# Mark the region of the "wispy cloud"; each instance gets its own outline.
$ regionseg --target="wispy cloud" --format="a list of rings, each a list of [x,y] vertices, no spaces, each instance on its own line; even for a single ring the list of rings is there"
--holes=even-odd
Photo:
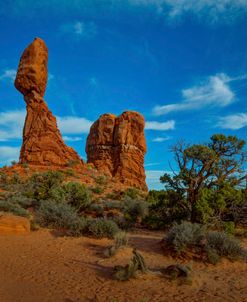
[[[7,141],[15,139],[22,139],[22,131],[24,124],[26,114],[26,110],[14,110],[12,111],[0,112],[0,141]],[[64,138],[71,141],[79,140],[78,134],[88,133],[92,122],[82,117],[66,116],[62,117],[57,117],[58,126],[63,135],[65,135]],[[77,136],[72,136],[77,134]]]
[[[171,112],[174,112],[190,110],[196,110],[201,109],[207,107],[224,107],[229,105],[235,101],[235,95],[234,91],[230,88],[230,82],[244,80],[247,78],[247,76],[243,75],[235,77],[230,77],[224,73],[220,73],[213,76],[209,76],[206,80],[202,82],[197,85],[187,89],[182,90],[182,100],[180,103],[176,103],[160,106],[155,106],[153,109],[153,113],[158,116],[167,114]]]
[[[78,39],[85,38],[89,38],[94,37],[97,33],[97,27],[95,23],[94,22],[90,22],[74,21],[76,22],[68,23],[64,24],[60,26],[60,33],[70,35]]]
[[[0,146],[0,165],[6,164],[10,164],[12,160],[13,161],[18,161],[19,157],[20,147],[2,146]]]
[[[145,167],[156,166],[160,164],[160,163],[155,162],[153,163],[148,163],[143,166]]]
[[[160,189],[164,188],[164,184],[163,186],[160,182],[160,177],[166,173],[169,173],[169,171],[161,170],[145,170],[146,178],[147,186],[148,184],[149,189]]]
[[[80,137],[67,136],[63,136],[64,141],[70,141],[74,142],[76,141],[80,141],[83,139]]]
[[[16,70],[14,69],[5,69],[0,76],[0,80],[8,80],[12,82],[15,80],[16,74]]]
[[[170,140],[172,138],[168,136],[166,137],[156,137],[151,141],[155,142],[159,142],[158,143]]]
[[[169,120],[165,122],[149,121],[147,121],[145,125],[145,129],[148,130],[159,130],[157,131],[171,130],[175,129],[175,121],[173,120]]]
[[[14,110],[16,111],[12,111],[0,112],[0,141],[6,141],[14,139],[21,139],[22,137],[22,131],[26,114],[25,110]]]
[[[57,117],[58,126],[60,130],[63,134],[77,134],[88,133],[91,126],[93,122],[82,117],[70,116],[65,116],[63,117]]]
[[[199,19],[205,19],[211,23],[221,22],[223,21],[227,23],[231,22],[244,15],[247,10],[247,0],[128,0],[131,5],[142,7],[144,6],[148,8],[154,8],[158,14],[163,15],[171,19],[175,19],[180,18],[189,14],[193,14]]]
[[[219,127],[223,129],[228,129],[237,130],[247,126],[247,113],[236,113],[238,114],[234,114],[223,117],[220,117],[218,122],[217,125]]]

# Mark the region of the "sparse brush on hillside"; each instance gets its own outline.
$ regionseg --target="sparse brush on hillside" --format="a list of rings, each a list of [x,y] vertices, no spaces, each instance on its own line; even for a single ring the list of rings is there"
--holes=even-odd
[[[70,182],[63,185],[64,194],[64,198],[66,202],[75,208],[79,211],[81,211],[87,208],[91,203],[91,195],[89,190],[83,185],[79,183],[75,182]]]

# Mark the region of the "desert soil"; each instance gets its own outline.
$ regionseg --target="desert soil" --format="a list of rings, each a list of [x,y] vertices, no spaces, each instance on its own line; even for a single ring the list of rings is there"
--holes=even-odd
[[[247,263],[241,262],[232,262],[225,260],[216,266],[190,261],[186,263],[191,265],[194,273],[192,284],[181,284],[177,281],[170,281],[163,277],[148,274],[129,281],[122,282],[114,280],[112,274],[114,265],[126,264],[131,257],[131,248],[123,248],[115,257],[104,260],[103,251],[113,242],[105,239],[100,240],[84,237],[78,238],[64,237],[54,232],[47,230],[40,230],[26,235],[0,235],[0,302],[91,302],[95,301],[104,302],[120,302],[183,301],[207,301],[211,302],[224,301],[235,301],[242,302],[247,301]],[[165,257],[160,247],[161,233],[141,231],[130,234],[130,246],[135,247],[143,254],[150,269],[158,270],[176,262],[173,258]],[[247,239],[243,243],[247,248]]]

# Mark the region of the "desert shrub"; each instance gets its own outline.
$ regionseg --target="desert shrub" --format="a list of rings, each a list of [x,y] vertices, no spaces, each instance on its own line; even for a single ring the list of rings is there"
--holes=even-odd
[[[130,198],[131,199],[135,199],[140,198],[140,194],[141,195],[139,190],[135,188],[131,187],[127,189],[124,193],[124,197]]]
[[[33,204],[33,199],[29,198],[22,194],[22,192],[10,193],[8,192],[3,194],[3,197],[4,195],[6,201],[17,204],[21,207],[25,209],[26,209],[32,206]]]
[[[21,164],[23,168],[29,168],[29,167],[28,163],[23,163]]]
[[[69,177],[75,176],[75,171],[72,169],[67,169],[62,172],[67,176],[71,176]]]
[[[128,237],[126,232],[121,231],[121,232],[116,233],[114,237],[114,244],[117,248],[121,248],[120,247],[128,245]]]
[[[13,160],[12,159],[11,164],[13,166],[17,164],[17,161]]]
[[[235,223],[232,221],[228,221],[230,222],[224,222],[224,230],[227,235],[234,235],[235,233]]]
[[[88,224],[89,220],[87,218],[83,217],[79,217],[73,221],[70,225],[69,227],[69,231],[70,235],[75,236],[80,236],[88,233]]]
[[[80,163],[79,160],[70,160],[67,162],[67,166],[71,168],[74,167]]]
[[[86,209],[90,204],[91,202],[91,195],[89,190],[83,185],[79,183],[75,182],[69,182],[63,186],[65,193],[65,198],[66,202],[75,208],[79,211]]]
[[[165,242],[170,246],[178,253],[185,251],[188,247],[196,245],[200,245],[201,242],[205,235],[205,227],[199,224],[194,224],[185,221],[180,224],[175,223],[173,227],[170,229],[166,237],[165,238]]]
[[[111,200],[109,201],[104,201],[104,206],[106,210],[113,209],[123,210],[124,208],[124,204],[118,200]]]
[[[119,232],[119,229],[116,223],[110,220],[108,220],[100,218],[95,218],[97,219],[92,219],[88,221],[88,223],[87,230],[89,235],[93,235],[94,237],[101,238],[107,237],[108,238],[114,238],[114,235]]]
[[[113,192],[115,191],[112,192],[105,195],[105,198],[111,200],[120,200],[121,198],[121,194],[118,192]]]
[[[101,194],[104,190],[104,188],[99,186],[94,186],[96,187],[91,188],[91,191],[96,194]]]
[[[39,225],[46,227],[62,228],[69,229],[73,229],[78,220],[78,216],[76,210],[72,207],[69,205],[65,203],[59,203],[52,201],[47,201],[42,201],[40,205],[40,206],[36,212],[36,220]]]
[[[5,185],[8,181],[8,177],[6,173],[2,171],[0,171],[0,183],[1,185]]]
[[[13,202],[4,200],[0,200],[0,211],[9,212],[13,214],[18,216],[29,217],[30,215],[30,213],[19,205],[18,203]]]
[[[148,269],[145,261],[142,255],[134,249],[133,252],[133,257],[129,263],[125,266],[115,266],[114,271],[115,269],[115,273],[114,275],[117,280],[121,281],[125,281],[130,279],[131,278],[135,277],[139,274],[144,274],[148,272]]]
[[[98,176],[94,178],[95,182],[99,185],[105,185],[107,182],[107,177],[102,175],[103,176]]]
[[[47,171],[49,172],[39,173],[35,173],[31,176],[27,182],[25,187],[26,195],[37,200],[48,200],[55,199],[54,192],[58,193],[57,192],[57,188],[61,186],[63,180],[63,176],[61,172],[55,171]]]
[[[90,205],[89,210],[94,212],[98,215],[96,216],[103,216],[104,212],[104,210],[103,206],[99,204],[94,203]]]
[[[226,234],[223,232],[209,232],[206,237],[206,249],[207,253],[209,253],[211,259],[212,257],[212,253],[219,256],[224,256],[232,259],[236,259],[247,255],[245,250],[242,247],[240,243],[237,239],[230,237]]]
[[[106,249],[104,252],[104,254],[106,257],[110,257],[114,256],[121,247],[127,246],[128,242],[128,238],[126,233],[124,232],[118,232],[114,237],[114,244]]]
[[[124,210],[123,208],[124,215],[125,220],[131,224],[135,224],[138,220],[142,220],[148,213],[148,206],[146,202],[132,199],[126,198],[124,202]]]

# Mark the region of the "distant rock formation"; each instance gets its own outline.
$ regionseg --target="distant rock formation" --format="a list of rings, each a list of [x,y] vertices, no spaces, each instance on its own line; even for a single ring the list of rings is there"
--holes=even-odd
[[[23,142],[20,155],[20,163],[27,163],[37,165],[50,165],[63,166],[73,161],[81,164],[82,162],[78,154],[71,148],[66,145],[63,140],[60,132],[57,126],[56,119],[49,110],[43,98],[46,88],[48,73],[47,69],[48,57],[48,50],[43,40],[36,38],[24,51],[21,57],[15,82],[15,87],[24,95],[24,99],[26,103],[27,114],[23,131]]]
[[[145,182],[144,161],[144,156],[146,152],[146,143],[144,133],[145,122],[143,116],[137,112],[130,111],[126,111],[118,117],[112,114],[104,114],[91,126],[86,145],[86,151],[88,158],[88,163],[93,163],[96,168],[103,173],[112,177],[116,180],[126,185],[139,188],[143,190],[148,189]]]

